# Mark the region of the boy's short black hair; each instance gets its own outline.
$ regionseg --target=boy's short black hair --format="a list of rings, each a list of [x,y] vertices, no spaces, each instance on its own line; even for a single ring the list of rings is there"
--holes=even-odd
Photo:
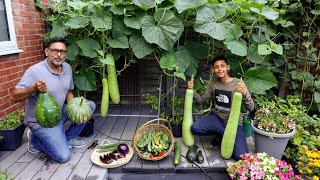
[[[62,37],[53,37],[52,39],[51,37],[45,45],[46,48],[49,48],[51,44],[58,42],[64,43],[67,47],[68,45],[68,43],[66,39]]]
[[[216,61],[221,60],[223,60],[227,63],[225,64],[229,64],[227,58],[225,56],[221,55],[217,55],[213,57],[215,58],[212,59],[212,65],[211,63],[212,67]]]

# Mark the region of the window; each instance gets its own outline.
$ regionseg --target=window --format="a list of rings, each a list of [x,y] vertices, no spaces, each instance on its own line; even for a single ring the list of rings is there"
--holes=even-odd
[[[3,55],[16,53],[23,52],[17,48],[16,38],[14,26],[12,13],[11,0],[0,0],[0,55]]]

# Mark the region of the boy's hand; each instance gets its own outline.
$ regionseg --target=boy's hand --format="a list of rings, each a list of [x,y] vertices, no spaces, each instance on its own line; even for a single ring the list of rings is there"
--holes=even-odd
[[[236,88],[237,91],[241,93],[242,93],[243,97],[246,97],[247,91],[247,89],[244,83],[237,83]]]
[[[191,79],[189,82],[188,80],[188,89],[193,89],[194,87],[194,83]]]

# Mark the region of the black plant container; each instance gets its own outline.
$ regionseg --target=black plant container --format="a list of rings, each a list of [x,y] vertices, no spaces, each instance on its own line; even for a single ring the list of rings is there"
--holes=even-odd
[[[24,133],[25,127],[26,126],[22,123],[21,122],[18,126],[12,129],[4,130],[0,130],[0,135],[4,137],[0,141],[0,151],[13,151],[20,147],[22,143],[22,138]]]
[[[179,125],[171,124],[173,135],[175,137],[182,137],[182,125],[181,124]]]
[[[94,127],[94,120],[92,117],[87,123],[82,131],[79,135],[79,136],[84,137],[89,137],[89,136],[93,135]]]

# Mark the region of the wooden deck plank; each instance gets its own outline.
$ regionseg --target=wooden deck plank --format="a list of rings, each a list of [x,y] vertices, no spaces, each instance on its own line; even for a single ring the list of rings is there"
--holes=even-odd
[[[113,139],[117,140],[114,142],[118,142],[122,135],[125,127],[127,123],[128,119],[129,118],[125,116],[122,116],[118,117],[118,118],[116,123],[112,129],[112,130],[109,136],[110,138],[108,139]],[[131,113],[131,109],[126,107],[122,107],[121,115],[122,114],[129,114]]]
[[[18,148],[7,156],[0,162],[0,166],[2,170],[6,170],[8,168],[14,163],[22,156],[26,153],[27,143],[22,144],[19,148]]]
[[[10,171],[9,175],[9,179],[16,177],[24,168],[25,170],[25,167],[30,163],[14,163],[14,164],[10,166],[7,170],[9,173]]]
[[[128,117],[128,120],[126,125],[124,129],[124,131],[121,137],[122,140],[132,140],[134,134],[136,130],[137,125],[139,121],[139,117]],[[130,115],[140,115],[141,109],[140,107],[133,107]]]
[[[32,178],[41,168],[44,165],[48,159],[48,157],[42,153],[38,153],[40,154],[30,163],[28,165],[25,169],[23,169],[19,175],[15,177],[15,180],[21,180],[32,179]]]
[[[0,162],[12,153],[14,151],[0,151]]]
[[[90,170],[86,178],[84,179],[89,180],[106,180],[108,176],[108,169],[100,167],[93,165]]]
[[[209,136],[201,136],[200,138],[203,145],[204,150],[204,154],[207,158],[208,163],[211,169],[212,168],[224,168],[226,167],[224,161],[221,156],[220,149],[220,147],[213,147],[211,143],[211,139],[213,139]]]
[[[90,164],[77,164],[77,165],[69,177],[68,180],[82,180],[86,179],[86,177],[92,165]]]

